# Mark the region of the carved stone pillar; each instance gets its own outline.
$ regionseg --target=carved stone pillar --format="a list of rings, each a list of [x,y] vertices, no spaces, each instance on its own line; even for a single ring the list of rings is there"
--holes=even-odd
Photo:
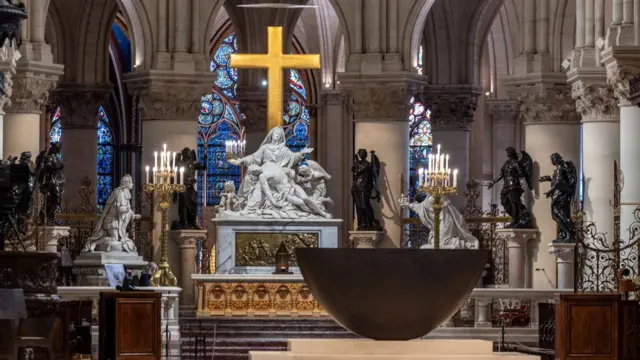
[[[491,151],[492,175],[494,179],[499,176],[501,168],[507,158],[506,153],[506,148],[511,146],[520,149],[518,118],[519,112],[519,103],[513,100],[499,99],[487,99],[487,112],[492,123],[491,130],[491,139],[492,147]],[[492,197],[499,205],[500,201],[500,187],[496,186],[489,191],[492,191]]]
[[[34,159],[41,149],[41,117],[44,106],[48,99],[50,91],[54,89],[59,77],[62,73],[63,67],[59,65],[45,65],[34,63],[19,64],[13,80],[14,87],[11,105],[5,109],[6,113],[4,125],[4,154],[17,156],[24,151],[30,151]]]
[[[458,187],[462,189],[469,179],[469,168],[470,132],[480,90],[470,86],[463,86],[449,87],[443,86],[437,87],[431,86],[425,92],[425,103],[432,108],[431,118],[434,146],[441,145],[443,152],[450,155],[450,168],[458,170]],[[449,197],[456,207],[463,208],[465,204],[463,191],[459,191],[457,195]]]
[[[521,101],[521,112],[523,117],[525,130],[525,150],[530,154],[534,161],[533,172],[533,181],[534,199],[530,199],[531,209],[535,219],[535,225],[540,232],[540,243],[532,244],[533,258],[533,267],[542,271],[533,272],[533,288],[550,288],[550,279],[555,279],[556,273],[555,259],[547,250],[548,246],[557,236],[557,227],[551,216],[551,200],[543,194],[549,190],[549,184],[539,184],[537,179],[541,176],[553,174],[554,168],[550,160],[550,155],[555,152],[561,154],[564,159],[579,164],[580,154],[580,126],[579,117],[575,110],[575,104],[568,89],[548,88],[537,86],[523,86],[515,90],[517,95],[513,94]]]
[[[0,159],[4,159],[8,154],[4,150],[4,124],[5,106],[11,103],[11,98],[13,91],[13,77],[16,72],[16,61],[20,58],[20,54],[12,43],[5,43],[0,49],[0,70],[4,75],[2,86],[4,94],[0,94],[0,142]]]
[[[181,309],[195,312],[196,308],[196,301],[195,282],[191,279],[191,275],[196,273],[196,246],[199,239],[205,240],[207,236],[207,230],[176,230],[170,232],[170,236],[179,246],[181,255],[179,261],[175,259],[169,259],[175,261],[170,261],[176,275],[180,280],[179,285],[182,289],[180,296],[180,305]]]
[[[572,70],[568,75],[569,81],[572,81],[572,95],[576,102],[576,110],[582,115],[582,157],[584,181],[584,205],[585,221],[594,222],[599,232],[605,233],[610,244],[613,240],[614,230],[614,219],[612,206],[614,199],[614,161],[620,161],[620,115],[613,89],[606,84],[606,73],[601,67],[597,77],[586,74],[581,74],[581,69]]]
[[[61,84],[54,92],[55,103],[61,106],[62,115],[61,120],[63,134],[61,141],[63,158],[66,165],[64,170],[66,181],[63,199],[70,206],[81,205],[79,191],[83,178],[88,177],[95,186],[97,179],[96,167],[97,149],[97,138],[98,108],[107,104],[109,94],[111,90],[111,85],[96,84],[92,85],[74,84]]]
[[[355,144],[354,149],[364,148],[368,151],[375,150],[381,162],[381,171],[379,185],[382,198],[380,203],[373,201],[373,205],[378,219],[386,230],[386,234],[380,246],[385,247],[400,247],[403,234],[403,211],[398,204],[398,200],[404,189],[404,185],[401,179],[406,179],[408,175],[408,147],[409,143],[408,116],[409,98],[420,93],[426,81],[424,77],[406,73],[398,74],[391,76],[352,76],[348,74],[340,74],[339,78],[342,90],[349,96],[351,109],[355,123]]]

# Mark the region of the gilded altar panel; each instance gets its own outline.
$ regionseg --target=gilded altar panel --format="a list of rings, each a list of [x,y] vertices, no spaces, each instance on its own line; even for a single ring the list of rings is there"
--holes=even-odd
[[[235,261],[235,266],[275,266],[275,258],[276,252],[281,243],[284,243],[288,251],[291,255],[290,260],[290,266],[297,266],[294,249],[298,247],[318,247],[319,241],[319,234],[314,232],[312,233],[278,233],[256,232],[237,232],[235,235],[236,248]]]

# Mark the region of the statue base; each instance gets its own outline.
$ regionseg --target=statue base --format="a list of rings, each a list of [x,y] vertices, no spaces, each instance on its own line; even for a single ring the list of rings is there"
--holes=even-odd
[[[283,242],[288,245],[287,249],[291,251],[293,247],[308,247],[337,248],[339,228],[343,221],[339,219],[219,219],[212,219],[216,226],[216,273],[225,274],[271,274],[275,266],[275,255],[279,246]],[[289,270],[294,273],[300,273],[293,255]]]
[[[380,231],[370,230],[371,231],[363,230],[359,231],[349,231],[349,241],[350,245],[354,248],[376,248],[382,240],[384,236],[384,231]]]
[[[77,286],[108,286],[104,265],[107,264],[120,264],[124,265],[125,269],[133,271],[141,271],[148,263],[137,253],[118,252],[114,251],[110,252],[101,252],[85,252],[78,255],[74,262],[73,272],[77,277]]]
[[[71,228],[68,226],[46,226],[38,229],[38,238],[44,238],[44,245],[45,251],[50,252],[58,252],[58,244],[60,239],[69,235]]]

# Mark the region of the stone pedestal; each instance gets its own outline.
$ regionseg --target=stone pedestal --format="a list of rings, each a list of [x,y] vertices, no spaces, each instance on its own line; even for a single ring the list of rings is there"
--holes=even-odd
[[[527,287],[526,280],[531,274],[530,260],[527,251],[527,246],[530,241],[539,239],[539,232],[535,229],[497,229],[496,233],[499,240],[505,241],[508,251],[508,259],[509,263],[508,270],[508,284],[510,288],[523,288]]]
[[[492,341],[476,340],[423,340],[401,341],[378,341],[362,339],[290,339],[288,346],[288,352],[250,351],[251,360],[317,359],[328,360],[336,359],[363,360],[388,360],[405,359],[418,360],[422,359],[437,360],[443,359],[452,360],[470,360],[477,359],[490,360],[497,359],[540,360],[539,356],[509,353],[494,353]]]
[[[349,231],[349,242],[353,248],[376,248],[377,246],[382,240],[384,236],[384,231]]]
[[[575,251],[576,243],[556,244],[549,244],[549,253],[556,256],[557,270],[557,289],[574,289],[575,282],[574,281],[574,273]]]
[[[50,252],[58,252],[57,248],[59,241],[61,238],[69,236],[70,230],[70,226],[46,226],[46,227],[38,229],[38,239],[44,239],[43,244],[44,242],[45,251]]]
[[[180,296],[180,309],[191,310],[195,311],[196,304],[195,291],[195,286],[194,282],[191,278],[192,274],[196,273],[196,255],[197,241],[200,239],[206,239],[207,235],[207,230],[172,230],[169,234],[170,238],[177,242],[180,247],[181,258],[179,280],[179,285],[182,289]]]
[[[74,262],[73,272],[77,277],[77,282],[78,286],[108,286],[104,265],[107,264],[123,264],[126,270],[139,271],[143,269],[148,263],[137,253],[113,252],[87,252],[79,254]]]
[[[244,219],[214,219],[213,221],[216,225],[216,273],[225,274],[271,274],[275,267],[275,253],[281,242],[290,242],[294,247],[311,246],[323,248],[338,248],[338,234],[342,219],[336,219]],[[299,268],[293,265],[289,270],[295,273],[299,273]]]

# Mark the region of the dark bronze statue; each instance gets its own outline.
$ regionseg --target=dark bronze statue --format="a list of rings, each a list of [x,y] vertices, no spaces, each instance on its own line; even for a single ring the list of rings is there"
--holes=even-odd
[[[4,160],[0,160],[0,251],[4,249],[4,243],[5,237],[10,230],[18,242],[22,243],[22,247],[26,250],[23,240],[22,226],[30,217],[32,206],[34,175],[30,165],[31,154],[28,152],[23,152],[19,160],[15,157]]]
[[[41,152],[36,159],[36,179],[39,189],[40,194],[44,197],[44,207],[40,211],[40,218],[43,224],[53,224],[57,213],[60,209],[62,198],[64,191],[65,179],[63,171],[65,166],[60,155],[60,145],[57,143],[51,143],[48,149]]]
[[[184,167],[184,179],[185,191],[178,194],[178,204],[179,220],[172,223],[172,230],[199,230],[200,228],[197,223],[197,206],[198,202],[197,183],[196,175],[197,171],[204,170],[206,166],[198,162],[195,150],[188,148],[184,148],[176,159],[177,168]]]
[[[378,187],[378,179],[380,172],[380,162],[374,151],[371,151],[371,163],[367,159],[367,149],[359,149],[354,156],[354,163],[351,169],[353,176],[353,181],[351,191],[356,210],[357,220],[357,230],[370,231],[381,231],[382,228],[379,222],[375,217],[374,211],[370,201],[373,199],[380,203],[380,195]]]
[[[551,156],[551,163],[556,167],[552,176],[543,176],[539,178],[539,182],[551,182],[551,189],[544,194],[547,198],[551,197],[552,201],[551,204],[552,218],[557,224],[557,239],[553,240],[553,243],[571,243],[575,242],[575,224],[571,218],[571,208],[576,192],[576,188],[578,179],[576,166],[570,161],[564,161],[561,155],[554,153]]]
[[[501,204],[512,220],[506,227],[511,228],[521,228],[526,229],[532,227],[532,216],[530,212],[523,203],[522,196],[525,190],[521,184],[521,179],[524,179],[529,190],[532,190],[532,170],[533,162],[529,154],[522,150],[520,157],[514,147],[506,148],[507,158],[501,169],[500,174],[489,186],[491,189],[498,181],[503,180],[503,187],[500,194],[501,200]]]

